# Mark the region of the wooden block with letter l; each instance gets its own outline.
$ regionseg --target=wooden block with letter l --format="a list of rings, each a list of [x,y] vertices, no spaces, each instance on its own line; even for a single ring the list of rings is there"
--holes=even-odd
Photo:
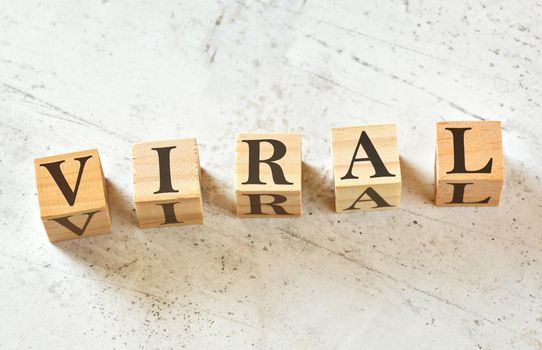
[[[346,212],[360,210],[369,210],[393,208],[399,206],[401,194],[401,172],[395,123],[387,125],[373,125],[336,128],[332,129],[332,144],[335,197],[335,212]]]
[[[499,204],[504,182],[504,169],[501,125],[499,121],[452,121],[454,122],[437,122],[436,129],[435,204],[439,206],[495,206]]]
[[[106,181],[103,172],[98,152],[96,149],[87,150],[35,159],[34,163],[41,218],[50,241],[54,242],[97,235],[111,232],[112,228],[108,202]]]
[[[242,217],[286,217],[299,216],[301,212],[301,189],[302,175],[301,134],[297,133],[267,133],[263,134],[248,133],[236,135],[236,174],[235,184],[236,194],[237,216]]]
[[[135,207],[140,228],[160,227],[173,225],[194,224],[203,224],[203,217],[202,198],[200,182],[200,168],[197,141],[193,138],[168,140],[146,142],[133,145],[132,153],[133,159],[133,171]]]

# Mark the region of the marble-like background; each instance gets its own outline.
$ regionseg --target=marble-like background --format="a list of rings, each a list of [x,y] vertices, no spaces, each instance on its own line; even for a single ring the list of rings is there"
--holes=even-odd
[[[117,0],[59,1],[5,0],[0,3],[0,349],[186,348],[191,349],[542,349],[542,186],[541,182],[542,4],[538,1],[423,1],[405,0],[341,1],[303,0],[171,1]],[[109,185],[114,226],[113,234],[52,245],[48,242],[39,217],[32,158],[94,147],[99,149]],[[197,136],[202,160],[205,225],[140,231],[136,226],[132,200],[131,145],[139,141]],[[502,120],[507,180],[502,205],[497,208],[436,208],[433,204],[434,124],[440,120],[475,120],[485,118]],[[402,208],[393,211],[336,215],[332,210],[330,131],[332,127],[397,121],[403,174]],[[298,131],[303,133],[303,216],[297,219],[239,220],[233,214],[234,134],[246,131]]]

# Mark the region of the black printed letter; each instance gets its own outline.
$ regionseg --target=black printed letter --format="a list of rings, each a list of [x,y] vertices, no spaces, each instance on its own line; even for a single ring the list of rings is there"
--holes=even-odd
[[[177,223],[181,223],[183,222],[177,220],[174,207],[178,202],[171,202],[173,203],[168,203],[156,204],[162,206],[162,208],[164,213],[165,221],[160,225],[173,224]]]
[[[454,154],[454,168],[450,171],[447,172],[447,174],[461,173],[491,173],[493,158],[491,158],[488,162],[482,169],[470,171],[466,169],[465,160],[465,151],[464,136],[466,131],[473,128],[444,128],[451,132],[453,136]]]
[[[260,180],[260,163],[265,163],[270,167],[275,184],[288,185],[293,185],[293,183],[288,182],[285,178],[282,168],[275,162],[283,157],[286,153],[286,146],[280,141],[272,139],[261,139],[257,140],[241,140],[249,145],[249,158],[248,169],[249,173],[248,180],[242,184],[266,184]],[[270,158],[263,160],[260,159],[260,144],[263,142],[269,142],[273,147],[273,154]]]
[[[93,212],[85,213],[86,216],[87,214],[87,218],[82,228],[77,227],[76,225],[72,223],[69,219],[69,218],[73,216],[68,216],[54,219],[50,219],[60,224],[71,231],[78,236],[79,236],[83,235],[91,220],[94,215],[100,211],[95,211]]]
[[[464,202],[464,196],[465,188],[467,185],[471,185],[473,183],[448,183],[448,184],[453,186],[454,188],[453,197],[451,201],[446,204],[485,204],[489,202],[491,198],[492,197],[488,197],[480,201],[476,202]]]
[[[173,189],[172,184],[171,178],[170,161],[170,150],[176,148],[176,146],[169,146],[171,147],[151,148],[158,153],[159,164],[160,178],[160,187],[158,191],[154,192],[154,194],[173,192],[180,192],[177,190]]]
[[[368,187],[356,200],[354,203],[344,210],[353,210],[360,209],[355,207],[357,203],[362,202],[369,202],[371,201],[376,203],[376,206],[372,208],[372,209],[384,207],[392,207],[392,205],[388,204],[372,187]],[[366,194],[370,199],[362,199]]]
[[[373,144],[368,136],[364,130],[361,134],[352,159],[350,165],[348,172],[340,179],[356,179],[359,177],[352,174],[354,163],[358,161],[370,161],[374,167],[375,173],[374,175],[370,176],[371,178],[382,177],[395,177],[396,175],[389,173]],[[367,158],[356,158],[360,145],[361,145],[367,154]]]
[[[39,164],[47,169],[55,181],[70,206],[74,205],[77,194],[82,176],[83,170],[88,159],[92,158],[92,156],[87,156],[74,159],[80,162],[79,170],[74,189],[72,190],[62,172],[60,165],[66,161],[60,161],[49,163],[43,164]]]
[[[284,208],[279,205],[287,201],[287,199],[285,196],[277,194],[243,194],[249,197],[251,211],[245,215],[267,215],[262,212],[262,205],[267,205],[271,206],[276,215],[292,215],[287,213]],[[273,201],[269,203],[261,203],[261,196],[265,195],[273,197]]]

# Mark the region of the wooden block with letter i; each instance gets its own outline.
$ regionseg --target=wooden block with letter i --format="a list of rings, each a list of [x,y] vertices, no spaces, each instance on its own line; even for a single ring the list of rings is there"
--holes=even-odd
[[[435,184],[436,193],[435,204],[439,206],[495,206],[499,204],[504,182],[504,169],[501,125],[499,121],[455,121],[451,122],[439,122],[436,126],[436,149]]]
[[[345,212],[361,210],[387,209],[399,206],[401,194],[401,172],[395,123],[387,125],[376,125],[358,126],[332,129],[332,144],[335,197],[335,206],[336,212]]]
[[[34,163],[41,218],[50,241],[54,242],[108,233],[112,231],[108,202],[106,181],[104,177],[98,152],[95,148],[83,151],[35,159]]]
[[[299,216],[301,212],[301,176],[302,172],[301,137],[300,133],[277,133],[255,134],[237,134],[236,143],[236,177],[235,181],[237,212],[238,217],[284,217]]]
[[[133,146],[133,167],[135,207],[140,228],[160,227],[164,226],[190,224],[203,224],[203,217],[202,198],[200,182],[200,168],[197,142],[195,138],[167,140],[140,143]]]

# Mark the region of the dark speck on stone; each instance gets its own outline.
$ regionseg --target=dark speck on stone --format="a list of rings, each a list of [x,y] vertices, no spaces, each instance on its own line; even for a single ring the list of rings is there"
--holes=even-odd
[[[418,224],[417,220],[413,220],[413,224],[417,225]]]

